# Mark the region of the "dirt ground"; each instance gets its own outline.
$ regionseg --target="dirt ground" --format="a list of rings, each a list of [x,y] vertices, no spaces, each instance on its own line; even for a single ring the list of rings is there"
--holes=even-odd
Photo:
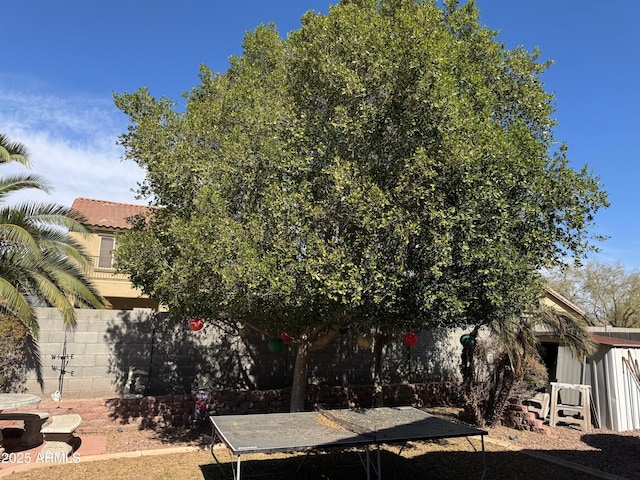
[[[587,433],[571,426],[561,426],[549,429],[549,435],[515,430],[503,426],[489,429],[485,439],[486,467],[482,463],[481,443],[476,439],[452,439],[430,442],[409,442],[398,457],[399,445],[383,446],[381,458],[384,478],[479,479],[486,468],[486,478],[544,480],[559,478],[566,480],[605,478],[640,479],[640,432],[627,432],[623,434],[597,429]],[[81,438],[96,435],[106,437],[106,451],[117,456],[109,460],[92,461],[79,457],[75,463],[59,466],[35,468],[9,476],[15,480],[62,478],[69,480],[92,478],[145,479],[163,478],[221,480],[224,472],[229,476],[232,457],[219,445],[213,450],[223,466],[217,466],[210,452],[211,436],[210,426],[204,424],[186,429],[140,429],[135,425],[111,426],[78,433]],[[243,458],[244,473],[292,472],[283,477],[294,479],[337,479],[366,478],[366,473],[359,463],[358,451],[340,453],[328,452],[313,454],[305,460],[299,472],[295,473],[303,454],[253,455]],[[430,409],[430,413],[455,421],[456,409]],[[155,450],[187,446],[191,451],[155,456]],[[126,458],[124,452],[136,453],[133,458]],[[150,451],[143,455],[139,451]]]

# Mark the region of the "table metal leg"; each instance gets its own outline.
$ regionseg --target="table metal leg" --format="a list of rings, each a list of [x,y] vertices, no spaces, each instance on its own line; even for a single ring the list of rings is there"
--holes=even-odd
[[[487,466],[486,459],[485,447],[484,440],[484,435],[481,435],[482,452],[483,462],[483,468],[482,473],[481,480],[485,480]]]
[[[366,468],[367,480],[371,480],[370,477],[370,459],[369,446],[367,445],[365,451],[366,449]]]
[[[487,463],[486,462],[486,455],[485,450],[484,435],[480,435],[481,440],[482,452],[482,459],[483,467],[481,476],[481,480],[484,480],[486,476]],[[465,437],[468,442],[474,450],[474,451],[478,451],[474,445],[471,441],[469,437]]]
[[[376,447],[376,464],[372,461],[370,453],[370,447],[368,444],[365,448],[365,460],[363,461],[361,456],[359,452],[360,461],[363,465],[366,471],[367,480],[371,480],[371,469],[375,473],[378,480],[381,480],[381,462],[380,445],[375,443]]]
[[[224,478],[228,478],[228,469],[225,473],[222,464],[218,458],[214,450],[216,439],[220,439],[217,431],[213,429],[212,437],[212,441],[210,449],[211,454],[216,463],[223,477]],[[241,480],[240,466],[241,458],[239,454],[237,457],[236,462],[237,466],[234,464],[233,457],[231,454],[231,478],[234,480]]]

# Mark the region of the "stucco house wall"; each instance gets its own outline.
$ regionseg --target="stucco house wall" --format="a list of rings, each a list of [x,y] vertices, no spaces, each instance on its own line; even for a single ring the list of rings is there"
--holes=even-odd
[[[151,308],[155,310],[159,309],[158,302],[144,295],[141,290],[134,288],[127,276],[116,272],[112,265],[106,266],[100,266],[99,259],[102,237],[114,239],[116,249],[118,236],[130,228],[129,217],[147,212],[149,207],[138,205],[102,200],[83,198],[76,198],[70,208],[85,217],[92,233],[88,235],[83,235],[73,232],[68,233],[84,247],[93,260],[93,264],[86,273],[102,296],[110,302],[112,308],[116,310],[131,310],[135,308]]]

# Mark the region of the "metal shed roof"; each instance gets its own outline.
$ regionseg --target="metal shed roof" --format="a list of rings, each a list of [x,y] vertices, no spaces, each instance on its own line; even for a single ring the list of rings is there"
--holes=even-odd
[[[600,335],[592,335],[593,340],[597,343],[603,345],[607,345],[617,347],[640,347],[640,341],[636,341],[627,339],[608,336]]]

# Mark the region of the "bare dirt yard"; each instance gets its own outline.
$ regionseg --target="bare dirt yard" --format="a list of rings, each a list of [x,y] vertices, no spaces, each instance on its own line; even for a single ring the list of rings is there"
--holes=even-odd
[[[479,439],[451,439],[429,442],[409,442],[398,456],[400,445],[384,445],[381,453],[383,477],[387,479],[480,479],[486,467],[486,479],[505,480],[521,479],[536,480],[589,480],[599,478],[640,480],[640,431],[620,433],[596,429],[586,433],[568,425],[550,429],[549,435],[516,430],[500,426],[489,430],[485,440],[485,466]],[[25,470],[4,462],[0,474],[17,480],[62,478],[66,480],[85,480],[89,478],[140,479],[191,479],[220,480],[230,475],[232,458],[220,444],[214,450],[222,465],[216,464],[210,452],[211,432],[208,425],[204,424],[186,429],[140,429],[135,425],[118,426],[110,425],[91,431],[80,432],[80,438],[89,443],[94,436],[106,441],[105,451],[112,456],[77,456],[69,464],[52,466],[34,465]],[[367,474],[360,464],[359,451],[313,453],[300,465],[304,454],[250,455],[243,457],[243,472],[247,474],[266,474],[266,478],[311,479],[365,479]],[[456,420],[456,411],[452,409],[426,409],[431,413],[452,420]],[[174,449],[172,453],[165,453],[168,449]]]

